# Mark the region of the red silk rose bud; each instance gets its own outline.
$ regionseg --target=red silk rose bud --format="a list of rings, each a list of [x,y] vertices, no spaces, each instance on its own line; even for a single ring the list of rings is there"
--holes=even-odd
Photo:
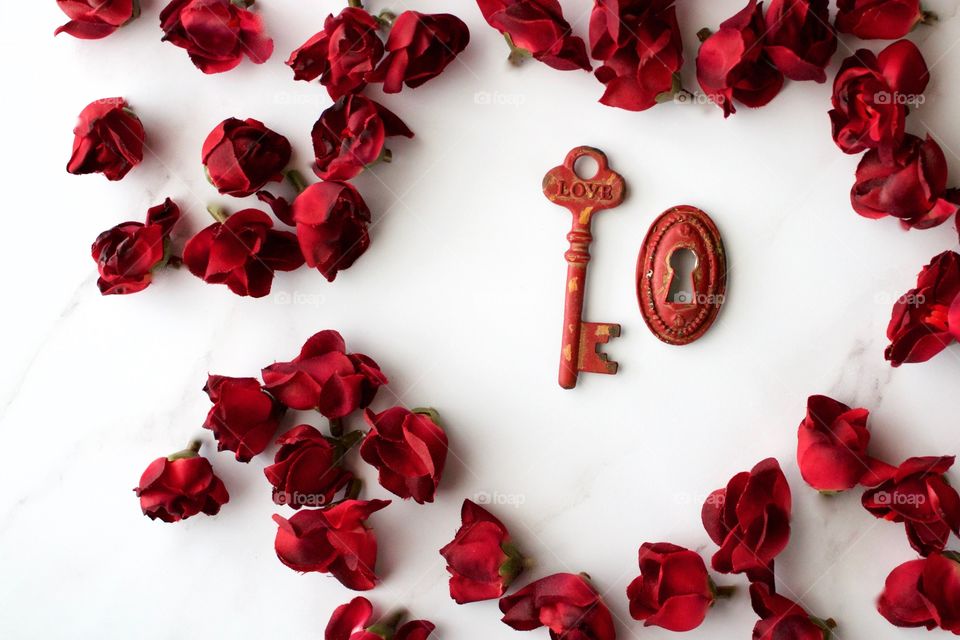
[[[942,554],[934,553],[927,558],[906,562],[892,571],[886,580],[885,588],[878,600],[877,609],[891,624],[900,627],[924,627],[930,630],[938,627],[960,636],[960,555],[956,551]]]
[[[152,282],[154,272],[167,264],[171,257],[169,235],[180,217],[180,208],[168,198],[163,203],[148,210],[145,223],[131,221],[122,223],[100,234],[93,243],[91,251],[99,272],[98,287],[103,295],[135,293],[144,289]]]
[[[90,103],[79,115],[78,122],[73,131],[75,135],[72,154],[67,166],[67,172],[77,175],[101,172],[109,181],[121,180],[130,170],[142,161],[145,133],[141,121],[129,108],[125,100],[119,97],[102,99]]]
[[[263,25],[259,16],[244,7],[254,3],[238,0],[172,0],[160,13],[161,27],[164,33],[163,40],[186,50],[193,64],[204,73],[209,74],[225,72],[239,65],[245,54],[253,63],[262,64],[272,55],[274,45],[272,40],[265,35]]]
[[[387,379],[373,360],[363,354],[347,354],[342,336],[334,330],[325,330],[314,335],[304,344],[299,355],[290,362],[276,363],[263,369],[262,376],[267,390],[289,408],[303,410],[315,409],[330,419],[341,418],[358,409],[364,408],[372,402],[379,387],[388,383]]]
[[[454,539],[439,551],[446,561],[447,570],[451,575],[449,583],[450,596],[459,604],[499,598],[504,594],[510,585],[525,569],[525,560],[511,540],[509,532],[501,522],[486,510],[469,500],[464,500],[461,511],[461,526],[456,533]]]
[[[869,149],[882,147],[886,152],[899,146],[905,135],[905,119],[910,110],[908,104],[919,100],[929,81],[929,73],[922,54],[911,41],[901,40],[890,45],[877,55],[867,49],[860,49],[844,61],[834,81],[832,99],[833,109],[829,111],[834,141],[844,153],[853,154]]]
[[[680,88],[679,73],[683,63],[682,41],[673,0],[598,0],[594,5],[590,20],[590,41],[592,57],[604,62],[594,73],[606,88],[600,102],[606,105],[636,111],[645,110],[673,96]]]
[[[905,36],[919,23],[927,17],[920,8],[920,0],[837,0],[838,11],[835,22],[837,30],[842,33],[849,33],[863,39],[895,39]]]
[[[346,587],[357,591],[372,589],[376,583],[375,567],[377,556],[377,541],[373,530],[365,525],[371,514],[386,507],[391,501],[375,500],[366,501],[350,499],[325,508],[299,511],[288,520],[278,515],[272,517],[279,526],[275,542],[276,553],[283,564],[299,572],[317,572],[330,573]]]
[[[336,608],[325,630],[324,640],[426,640],[435,627],[432,623],[426,620],[412,620],[398,626],[403,616],[402,612],[374,621],[372,604],[365,597],[359,596],[349,602]]]
[[[504,614],[502,621],[515,630],[528,631],[544,626],[549,627],[551,639],[615,640],[616,634],[612,616],[597,591],[583,574],[558,573],[538,580],[524,587],[512,595],[502,598],[498,605]]]
[[[158,458],[149,465],[142,475],[138,486],[134,490],[139,499],[142,512],[152,519],[159,519],[165,522],[176,522],[202,512],[208,515],[215,515],[230,498],[222,481],[214,473],[210,462],[199,454],[200,442],[193,442],[188,448],[170,456]]]
[[[766,53],[786,78],[799,81],[812,80],[821,83],[826,81],[825,69],[837,48],[837,36],[829,20],[828,0],[771,0],[765,15],[766,32],[764,36]]]
[[[359,192],[351,184],[330,181],[310,185],[294,200],[291,211],[292,222],[297,228],[298,241],[307,265],[318,270],[330,282],[334,281],[338,272],[351,266],[369,248],[368,226],[371,220],[371,214]]]
[[[415,409],[411,411],[401,407],[394,407],[377,414],[367,409],[363,415],[370,429],[360,448],[360,454],[364,461],[378,469],[380,485],[403,499],[412,498],[418,503],[432,502],[444,468],[448,445],[447,437],[440,426],[437,412],[431,409]]]
[[[377,32],[379,28],[378,20],[365,10],[355,7],[346,7],[336,16],[330,15],[325,19],[323,31],[316,34],[292,53],[286,63],[294,72],[295,80],[311,81],[319,77],[321,83],[327,90],[331,98],[336,100],[345,95],[360,92],[366,85],[365,75],[374,69],[384,52],[383,43]]]
[[[486,22],[506,37],[511,49],[510,61],[516,65],[526,56],[530,56],[558,70],[591,69],[584,42],[580,37],[572,35],[570,24],[564,19],[561,6],[557,0],[476,0]]]
[[[708,611],[721,594],[726,595],[729,588],[721,590],[714,585],[699,554],[671,543],[644,543],[639,549],[639,563],[641,575],[632,581],[627,589],[631,617],[644,622],[644,626],[657,626],[673,631],[682,632],[691,630],[701,625]]]
[[[724,488],[713,492],[704,503],[702,510],[702,522],[709,536],[720,548],[712,558],[712,568],[722,573],[745,573],[751,581],[772,582],[774,559],[787,545],[790,536],[791,496],[790,488],[778,462],[773,457],[759,462],[751,471],[736,474]]]
[[[375,70],[366,76],[368,82],[382,82],[384,93],[398,93],[404,84],[414,89],[440,74],[466,47],[470,40],[469,29],[463,21],[451,14],[424,14],[414,11],[404,11],[395,20],[391,27],[386,44],[387,55]]]
[[[353,477],[351,473],[343,469],[342,462],[347,447],[324,437],[316,428],[306,424],[298,426],[283,434],[277,441],[280,447],[276,454],[274,464],[264,468],[264,474],[274,488],[273,497],[275,503],[287,505],[295,509],[305,506],[315,507],[330,504],[337,492],[345,486]]]
[[[253,378],[235,378],[210,374],[204,389],[213,404],[203,426],[212,431],[217,442],[219,451],[232,451],[239,462],[247,462],[253,457],[264,451],[276,432],[279,422],[285,411],[284,407],[262,389],[259,381]]]
[[[960,337],[960,255],[953,251],[945,251],[932,259],[919,273],[916,286],[901,296],[894,305],[887,331],[887,336],[890,342],[885,351],[885,357],[895,368],[903,363],[924,362],[936,355]]]
[[[57,5],[70,19],[67,23],[55,29],[55,36],[63,32],[80,39],[99,39],[108,36],[140,15],[139,0],[57,0]]]
[[[952,456],[937,457],[916,457],[908,459],[898,467],[889,466],[884,470],[876,472],[878,484],[863,495],[861,504],[876,517],[899,523],[904,523],[910,545],[922,556],[943,551],[951,534],[960,535],[960,496],[944,476],[956,459]]]
[[[253,119],[240,120],[236,118],[228,118],[219,124],[207,137],[202,147],[202,161],[209,179],[220,193],[238,197],[246,197],[261,189],[269,182],[283,180],[283,170],[289,162],[292,150],[288,140],[283,136],[269,129],[260,121]]]
[[[769,103],[779,92],[784,82],[783,74],[772,64],[765,51],[763,38],[767,29],[762,12],[762,7],[754,0],[750,0],[745,8],[721,24],[719,30],[708,37],[700,47],[696,61],[698,82],[706,95],[724,111],[724,118],[735,112],[734,99],[753,109]]]
[[[898,218],[904,228],[926,229],[939,225],[958,212],[960,199],[956,190],[947,190],[948,169],[945,156],[939,145],[929,136],[924,140],[907,133],[900,146],[888,154],[876,148],[867,152],[858,164],[855,183],[851,191],[851,202],[855,211],[865,217],[876,219],[891,216]]]
[[[356,176],[366,167],[382,157],[390,157],[384,146],[386,137],[401,135],[410,139],[414,135],[398,117],[386,108],[370,99],[359,95],[350,95],[342,98],[323,112],[313,127],[312,138],[316,161],[314,172],[323,180],[347,180]]]
[[[271,289],[274,272],[295,270],[304,263],[296,237],[293,233],[273,229],[273,222],[267,214],[255,209],[245,209],[228,217],[219,212],[214,212],[220,222],[216,222],[198,233],[185,244],[182,258],[191,273],[208,283],[225,284],[234,294],[258,298],[267,295]]]
[[[753,609],[761,619],[756,624],[753,631],[753,640],[828,640],[833,637],[832,630],[837,626],[832,619],[822,620],[812,616],[798,604],[787,598],[773,592],[769,585],[761,583],[754,583],[749,587]]]
[[[858,485],[870,468],[870,459],[867,453],[870,436],[867,426],[868,410],[861,408],[852,409],[843,403],[822,395],[815,395],[808,398],[806,416],[799,426],[797,457],[799,469],[804,480],[813,488],[822,492],[836,492],[850,489]]]

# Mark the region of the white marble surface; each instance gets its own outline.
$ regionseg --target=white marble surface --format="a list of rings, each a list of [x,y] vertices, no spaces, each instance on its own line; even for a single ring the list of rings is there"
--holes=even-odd
[[[278,47],[270,62],[207,78],[180,51],[159,41],[159,0],[144,0],[144,17],[107,40],[86,43],[51,34],[64,17],[48,2],[14,4],[0,26],[4,137],[0,174],[4,177],[3,315],[0,417],[3,451],[0,469],[0,635],[6,638],[320,637],[332,608],[353,596],[330,577],[289,571],[273,555],[274,507],[261,470],[275,449],[242,466],[227,453],[210,456],[232,497],[220,514],[169,526],[143,517],[131,490],[146,464],[200,434],[210,455],[212,438],[200,427],[209,404],[201,389],[207,372],[254,376],[264,364],[293,356],[305,338],[324,327],[340,329],[352,349],[374,356],[392,379],[375,404],[434,405],[446,418],[452,445],[449,468],[434,505],[398,502],[371,520],[380,535],[382,585],[367,595],[382,609],[401,605],[437,623],[439,639],[480,640],[520,637],[501,623],[495,601],[458,608],[448,597],[444,565],[436,550],[453,536],[462,499],[486,493],[509,503],[494,508],[538,565],[529,578],[557,571],[588,571],[606,593],[622,638],[668,638],[672,634],[629,620],[624,594],[641,542],[665,540],[713,553],[698,516],[706,494],[767,455],[779,458],[792,484],[795,501],[793,539],[778,563],[782,591],[840,622],[839,638],[921,638],[925,632],[893,629],[872,606],[890,569],[913,556],[900,526],[876,522],[852,494],[826,501],[801,483],[794,458],[795,432],[809,394],[821,392],[870,409],[876,452],[894,462],[911,455],[960,453],[960,346],[925,364],[891,369],[881,357],[890,306],[931,256],[958,243],[952,226],[906,233],[890,220],[871,221],[855,216],[847,200],[857,159],[840,153],[829,138],[829,85],[791,83],[771,105],[759,111],[742,110],[726,122],[712,105],[667,105],[637,115],[596,104],[602,88],[588,73],[558,72],[536,63],[508,69],[505,49],[472,2],[371,2],[372,8],[453,10],[470,25],[473,42],[443,76],[416,90],[382,100],[417,132],[415,140],[390,143],[396,160],[355,180],[376,216],[371,250],[332,285],[310,270],[278,275],[269,299],[241,299],[182,270],[165,272],[145,293],[101,298],[88,248],[97,233],[171,196],[185,208],[180,240],[207,224],[206,203],[241,206],[208,186],[199,161],[201,140],[225,116],[256,117],[290,138],[304,169],[310,157],[309,129],[328,99],[320,86],[294,82],[283,61],[339,3],[266,0],[257,4]],[[604,148],[632,188],[627,203],[598,218],[588,294],[588,319],[622,323],[624,335],[607,349],[622,365],[617,377],[584,376],[574,392],[555,385],[568,215],[540,194],[541,176],[578,143]],[[722,230],[732,263],[728,302],[706,338],[682,349],[664,346],[647,331],[635,305],[633,275],[639,243],[656,214],[680,202],[707,209]],[[145,162],[120,183],[65,174],[75,116],[91,99],[125,95],[146,124],[151,150]],[[960,21],[955,0],[934,0],[941,23],[913,34],[933,70],[926,103],[908,119],[912,133],[931,133],[945,149],[953,176],[960,176]],[[755,621],[744,588],[687,638],[747,638]],[[742,2],[678,2],[687,50],[686,85],[693,87],[694,32],[734,13]],[[567,17],[585,34],[587,1],[566,0]],[[357,458],[372,496],[388,497]],[[859,42],[845,38],[829,75]]]

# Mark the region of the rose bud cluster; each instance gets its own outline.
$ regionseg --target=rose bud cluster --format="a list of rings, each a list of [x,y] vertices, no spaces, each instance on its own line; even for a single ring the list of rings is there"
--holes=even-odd
[[[870,473],[872,462],[866,451],[871,437],[867,426],[868,410],[863,408],[852,409],[847,405],[823,395],[809,396],[807,403],[807,413],[798,430],[797,462],[803,479],[813,488],[823,493],[833,493],[847,490],[857,486]]]
[[[584,42],[580,37],[572,35],[570,25],[563,16],[562,9],[557,0],[476,0],[481,12],[489,25],[504,35],[511,50],[509,58],[511,63],[518,64],[530,56],[558,70],[591,69]]]
[[[83,109],[74,130],[73,151],[66,169],[69,173],[77,175],[101,173],[110,181],[120,180],[134,167],[142,161],[145,133],[142,123],[129,107],[125,99],[119,97],[96,100]]]
[[[769,585],[762,583],[752,583],[750,589],[751,603],[755,612],[760,618],[753,630],[753,640],[829,640],[835,635],[831,632],[837,625],[832,619],[822,620],[810,615],[803,607],[791,600],[774,592]]]
[[[929,630],[939,628],[960,636],[960,555],[956,552],[932,553],[928,558],[909,561],[894,569],[889,575],[877,604],[878,612],[892,624],[899,627],[924,627]]]
[[[215,515],[230,498],[222,481],[214,474],[210,461],[199,455],[200,443],[195,441],[188,448],[174,454],[154,460],[142,474],[139,484],[134,490],[140,501],[140,505],[144,515],[170,523],[185,519],[202,512],[208,515]]]
[[[263,470],[268,481],[273,487],[273,498],[275,503],[298,509],[303,506],[321,506],[330,504],[336,494],[350,482],[353,477],[352,473],[344,469],[342,464],[344,456],[351,445],[341,439],[329,438],[312,426],[304,424],[293,428],[278,439],[277,443],[280,447],[276,454],[274,463]]]
[[[435,628],[434,624],[426,620],[413,620],[400,624],[404,614],[399,613],[377,620],[374,617],[372,604],[366,598],[359,596],[345,604],[338,606],[334,611],[326,627],[324,640],[426,640]]]
[[[525,586],[512,595],[502,598],[498,605],[503,614],[502,621],[515,630],[526,631],[546,626],[553,640],[572,638],[588,640],[615,640],[616,634],[612,616],[600,595],[585,574],[558,573],[543,578]]]
[[[212,431],[217,442],[219,451],[232,451],[239,462],[247,462],[253,457],[264,451],[274,436],[286,409],[264,390],[256,378],[236,378],[209,374],[204,390],[213,404],[203,426]]]
[[[263,25],[259,16],[247,8],[254,0],[172,0],[160,13],[161,27],[164,33],[163,40],[186,50],[193,64],[205,74],[221,73],[232,69],[239,65],[245,55],[256,64],[264,63],[272,54],[274,46],[273,41],[265,34]]]
[[[285,137],[269,129],[260,121],[250,118],[243,120],[228,118],[219,124],[207,137],[202,148],[202,161],[209,180],[220,193],[238,197],[246,197],[260,190],[269,182],[283,180],[283,170],[289,162],[292,152],[290,144]]]
[[[100,39],[110,35],[139,16],[140,12],[139,0],[57,0],[58,7],[69,17],[69,21],[56,29],[55,34],[65,33],[80,39]]]
[[[838,32],[851,34],[863,39],[892,39],[904,37],[919,23],[930,23],[936,20],[935,15],[922,11],[920,0],[837,0],[838,9],[835,23]]]
[[[148,210],[145,223],[131,221],[121,223],[100,234],[93,243],[91,253],[97,265],[99,276],[97,284],[102,295],[135,293],[144,289],[153,281],[153,274],[173,260],[170,245],[170,234],[181,215],[179,207],[168,198],[163,203]]]

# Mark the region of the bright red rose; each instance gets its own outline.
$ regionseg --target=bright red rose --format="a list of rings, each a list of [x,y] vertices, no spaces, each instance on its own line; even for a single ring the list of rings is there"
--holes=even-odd
[[[870,468],[870,459],[867,453],[870,436],[867,426],[868,410],[861,408],[852,409],[846,405],[821,394],[808,397],[806,418],[799,425],[797,457],[799,469],[804,480],[813,488],[822,492],[834,492],[847,490],[857,486]]]
[[[918,276],[916,287],[908,291],[898,299],[893,308],[891,319],[887,329],[887,336],[891,343],[885,350],[885,357],[895,368],[905,362],[924,362],[936,355],[960,337],[960,254],[948,250],[936,256],[923,268]]]
[[[834,141],[843,152],[851,154],[874,148],[883,148],[885,153],[899,146],[905,135],[905,119],[909,111],[908,103],[916,101],[927,86],[929,75],[923,56],[912,42],[901,40],[890,45],[877,55],[867,49],[860,49],[844,61],[834,80],[832,100],[833,108],[829,113]]]
[[[226,284],[231,291],[238,295],[258,298],[266,295],[270,292],[275,271],[291,271],[300,267],[303,263],[296,236],[292,233],[273,229],[273,222],[267,214],[255,209],[245,209],[209,226],[198,233],[185,244],[183,252],[183,261],[193,274],[209,283]]]
[[[825,69],[837,48],[836,34],[829,21],[828,0],[772,0],[765,13],[766,32],[764,36],[766,53],[786,78],[799,81],[812,80],[821,83],[826,81]]]
[[[305,424],[298,426],[283,434],[277,441],[280,447],[276,454],[274,464],[263,469],[267,479],[274,488],[273,497],[275,503],[287,505],[295,509],[305,506],[323,506],[331,503],[336,493],[345,486],[354,476],[341,465],[347,448],[340,442],[325,437],[314,427]]]
[[[750,592],[753,609],[761,619],[756,624],[753,631],[753,640],[829,640],[832,636],[832,629],[837,626],[833,620],[822,620],[813,617],[799,605],[791,600],[773,592],[769,585],[761,583],[753,583],[750,588]]]
[[[311,81],[319,77],[332,99],[336,100],[345,95],[360,92],[366,85],[365,75],[374,69],[384,52],[383,42],[378,34],[379,24],[376,18],[362,8],[346,7],[336,16],[330,15],[325,19],[323,31],[316,34],[292,53],[286,63],[293,69],[295,80]]]
[[[701,45],[696,60],[698,82],[706,95],[724,111],[724,118],[736,112],[733,102],[734,98],[749,107],[760,107],[768,103],[779,93],[784,81],[783,75],[772,63],[765,50],[763,38],[767,29],[761,7],[755,0],[750,0],[745,8],[721,24],[719,30],[708,37]]]
[[[418,503],[432,502],[444,468],[448,444],[446,435],[439,425],[438,413],[431,409],[417,409],[410,411],[402,407],[394,407],[377,414],[367,409],[363,415],[370,429],[360,448],[361,458],[379,470],[379,481],[382,486],[403,499],[412,498]]]
[[[244,7],[253,4],[252,0],[172,0],[160,13],[161,27],[164,33],[163,40],[186,50],[193,64],[204,73],[210,74],[228,71],[239,65],[245,55],[258,65],[265,62],[273,52],[274,42],[265,35],[261,18]]]
[[[502,598],[498,605],[504,614],[502,621],[515,630],[528,631],[544,626],[548,627],[552,640],[614,640],[616,636],[612,616],[596,590],[584,575],[562,573],[551,575],[527,585],[512,595]]]
[[[410,139],[414,135],[398,117],[386,108],[370,99],[359,95],[350,95],[342,98],[323,112],[313,127],[312,138],[316,161],[314,172],[323,180],[347,180],[356,176],[366,167],[382,157],[389,158],[389,152],[384,146],[386,137],[401,135]]]
[[[746,573],[751,581],[771,582],[775,557],[786,547],[790,537],[791,497],[790,488],[777,460],[770,458],[760,462],[749,472],[742,472],[734,476],[724,488],[713,492],[703,504],[702,520],[707,533],[720,548],[712,558],[712,568],[722,573]]]
[[[927,558],[907,562],[894,569],[887,578],[885,588],[877,603],[878,611],[892,624],[899,627],[925,627],[929,630],[937,627],[960,636],[960,555],[956,552],[934,553]]]
[[[261,122],[254,119],[240,120],[236,118],[229,118],[220,123],[207,137],[202,147],[202,161],[209,179],[220,193],[238,197],[246,197],[261,189],[267,182],[283,180],[283,170],[289,162],[292,150],[288,140],[283,136],[269,129]]]
[[[924,20],[925,16],[920,7],[920,0],[837,0],[838,11],[835,22],[837,30],[842,33],[849,33],[863,39],[895,39],[905,36],[920,22]]]
[[[948,171],[945,157],[939,145],[929,136],[924,140],[907,133],[900,146],[888,154],[878,149],[872,149],[861,159],[856,172],[856,181],[851,191],[851,203],[856,212],[865,217],[877,219],[887,216],[899,218],[903,228],[927,229],[941,224],[960,210],[960,196],[956,189],[947,190]]]
[[[145,133],[141,120],[130,110],[124,98],[107,98],[92,102],[80,113],[78,122],[73,131],[75,135],[72,154],[67,167],[69,173],[77,175],[101,172],[109,181],[121,180],[130,170],[142,161]]]
[[[342,336],[334,330],[325,330],[314,335],[304,344],[300,353],[293,361],[273,364],[263,369],[262,374],[267,390],[289,408],[304,410],[315,409],[330,419],[341,418],[360,408],[364,408],[372,402],[379,387],[388,383],[387,379],[373,360],[363,354],[347,354]]]
[[[57,0],[57,5],[70,19],[67,23],[55,29],[55,36],[62,32],[81,39],[98,39],[103,38],[111,34],[140,15],[139,0]]]
[[[259,381],[254,378],[235,378],[210,374],[204,389],[213,404],[203,426],[212,431],[217,442],[219,451],[229,450],[235,453],[238,461],[247,462],[254,456],[264,451],[277,430],[279,422],[285,411],[284,407],[262,389]]]
[[[198,454],[200,443],[195,441],[186,449],[170,456],[156,459],[147,468],[142,475],[138,486],[134,490],[139,499],[142,512],[152,519],[159,519],[165,522],[176,522],[202,512],[208,515],[215,515],[230,498],[222,481],[214,473],[210,462]]]
[[[163,203],[148,210],[145,223],[125,222],[101,233],[93,243],[91,252],[99,271],[98,288],[103,295],[135,293],[144,289],[152,282],[154,272],[166,265],[171,258],[169,235],[180,216],[180,208],[168,198]]]
[[[960,495],[949,483],[944,475],[954,463],[954,456],[916,457],[908,459],[898,467],[887,466],[887,470],[877,472],[879,484],[867,491],[862,498],[863,506],[876,517],[899,523],[904,523],[910,545],[923,556],[944,550],[951,533],[960,536]]]
[[[463,21],[451,14],[424,14],[414,11],[404,11],[396,19],[391,27],[386,44],[387,55],[377,68],[366,76],[367,82],[382,82],[384,93],[398,93],[404,84],[414,89],[440,74],[466,47],[469,42],[469,29]]]
[[[355,590],[370,590],[376,585],[375,567],[377,556],[377,541],[373,530],[365,525],[371,514],[386,507],[391,501],[375,500],[366,501],[349,499],[326,508],[299,511],[288,520],[278,515],[272,517],[279,526],[275,542],[276,553],[283,564],[299,572],[319,572],[330,573],[346,587]]]
[[[510,585],[525,569],[524,558],[511,540],[509,532],[501,522],[486,510],[469,500],[464,500],[461,511],[462,524],[456,533],[454,539],[439,551],[447,563],[447,570],[451,575],[449,583],[450,596],[459,604],[499,598],[504,594]]]
[[[301,250],[309,267],[318,269],[327,280],[332,282],[339,271],[350,267],[369,247],[368,226],[371,220],[371,214],[359,192],[351,184],[331,181],[310,185],[294,201],[292,207],[292,219],[297,228],[297,235]]]
[[[505,35],[512,49],[510,60],[516,64],[523,56],[528,55],[558,70],[591,69],[584,43],[580,37],[572,35],[570,24],[564,19],[561,6],[557,0],[476,0],[487,23]]]
[[[682,43],[673,0],[598,0],[594,5],[590,20],[590,40],[592,57],[604,62],[595,72],[596,77],[607,87],[599,102],[606,105],[637,111],[645,110],[674,95],[679,88],[679,73],[683,63]]]
[[[374,621],[372,604],[365,598],[358,596],[349,602],[336,608],[325,630],[324,640],[425,640],[436,627],[428,620],[411,620],[397,627],[402,617],[400,613]]]
[[[714,588],[703,560],[697,553],[670,543],[645,543],[640,547],[639,560],[641,575],[632,581],[627,589],[631,617],[644,622],[644,626],[657,626],[673,631],[682,632],[692,630],[700,625],[716,599]]]

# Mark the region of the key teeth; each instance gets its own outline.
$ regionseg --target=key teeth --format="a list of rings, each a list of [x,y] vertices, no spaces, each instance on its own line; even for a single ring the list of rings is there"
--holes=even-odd
[[[620,337],[621,329],[619,324],[596,323],[582,322],[581,327],[580,344],[578,370],[586,372],[607,374],[611,375],[617,373],[619,363],[609,360],[608,355],[600,351],[600,346],[607,343],[611,338]]]

